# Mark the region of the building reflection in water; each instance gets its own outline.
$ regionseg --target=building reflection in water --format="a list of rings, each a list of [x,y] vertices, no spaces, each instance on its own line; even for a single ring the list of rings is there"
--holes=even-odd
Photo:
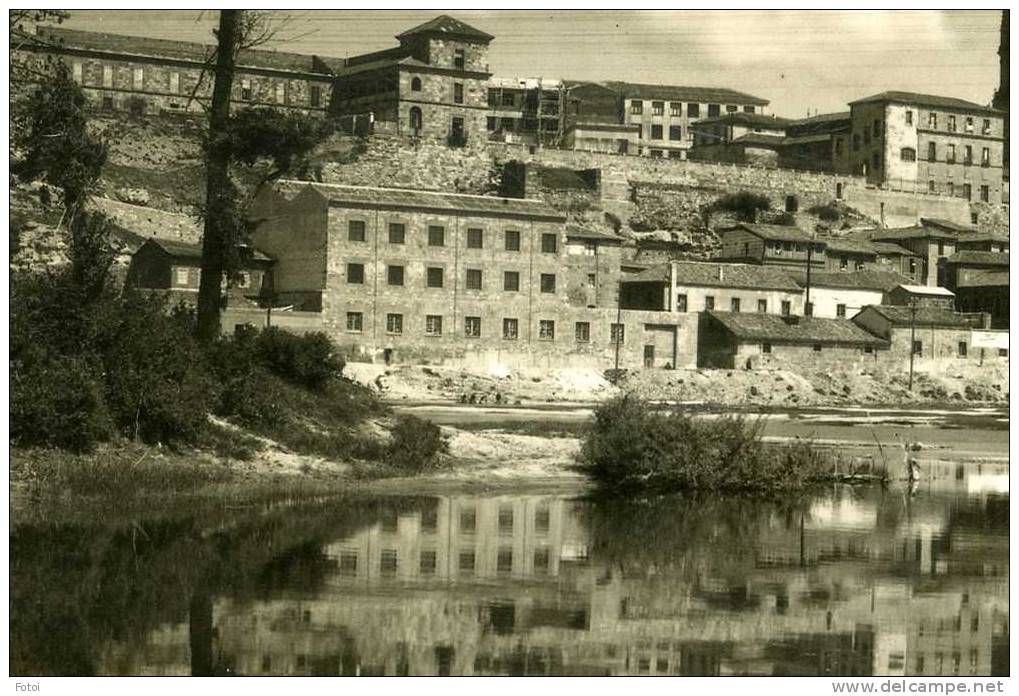
[[[1008,672],[1008,497],[983,493],[965,498],[873,491],[843,492],[797,507],[723,503],[714,507],[680,499],[606,505],[554,496],[444,496],[418,510],[383,509],[356,534],[327,543],[321,550],[328,568],[315,588],[279,588],[258,599],[221,597],[212,601],[211,653],[218,673],[257,675],[532,675],[555,674],[710,675],[743,674],[846,675],[988,675]],[[187,626],[154,630],[145,646],[108,647],[106,664],[110,673],[187,673]]]

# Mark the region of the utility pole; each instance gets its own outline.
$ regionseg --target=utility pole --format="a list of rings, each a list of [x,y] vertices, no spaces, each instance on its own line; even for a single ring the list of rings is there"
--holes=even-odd
[[[915,344],[916,312],[916,297],[911,297],[910,305],[911,309],[911,330],[910,353],[909,375],[908,388],[912,392],[914,370]]]
[[[621,318],[621,278],[617,282],[617,320],[616,325],[617,331],[615,345],[615,372],[618,376],[620,353],[621,336],[618,332],[622,325]]]
[[[807,246],[807,258],[806,281],[805,295],[804,316],[812,316],[812,309],[810,305],[811,270],[814,236],[812,233]]]

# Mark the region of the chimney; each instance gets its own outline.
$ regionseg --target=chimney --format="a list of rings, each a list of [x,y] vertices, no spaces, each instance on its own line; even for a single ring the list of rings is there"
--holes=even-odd
[[[718,267],[717,271],[718,269],[717,275],[720,282],[724,280],[724,270],[723,265],[719,264]]]

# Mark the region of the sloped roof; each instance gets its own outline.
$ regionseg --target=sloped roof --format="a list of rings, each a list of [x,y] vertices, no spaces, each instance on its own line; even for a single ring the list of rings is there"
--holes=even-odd
[[[159,247],[170,255],[177,258],[190,259],[201,259],[202,253],[202,244],[193,244],[170,240],[154,238],[146,241]],[[256,260],[265,261],[272,261],[271,257],[256,249],[251,248],[251,257]]]
[[[906,277],[896,272],[876,269],[865,269],[854,271],[812,271],[810,277],[810,283],[812,287],[838,288],[849,289],[871,290],[887,292],[909,281]],[[795,271],[794,276],[798,284],[802,287],[806,287],[806,273],[801,271]]]
[[[410,210],[425,210],[482,215],[503,216],[564,222],[567,217],[539,200],[506,198],[461,194],[425,190],[355,186],[291,180],[280,180],[276,188],[282,192],[296,194],[300,189],[308,188],[317,192],[331,203],[366,208],[392,208]]]
[[[743,229],[763,239],[777,241],[790,241],[807,243],[812,242],[820,244],[825,244],[825,238],[814,238],[808,233],[793,226],[778,225],[758,223],[737,223],[737,224],[721,228],[717,232],[725,232],[737,229]]]
[[[850,105],[872,102],[889,102],[921,105],[949,109],[954,109],[1002,114],[989,107],[957,98],[902,91],[887,91],[849,102]]]
[[[896,244],[887,242],[880,242],[844,236],[840,237],[833,236],[817,237],[826,242],[827,248],[830,251],[875,255],[897,255],[916,256],[915,253]]]
[[[750,132],[736,138],[731,142],[746,145],[760,145],[774,147],[784,144],[786,138],[782,135]]]
[[[449,15],[440,15],[429,21],[416,26],[397,35],[397,40],[420,34],[436,34],[459,37],[487,43],[493,40],[494,36],[477,29]]]
[[[205,62],[214,54],[215,46],[208,44],[86,31],[50,26],[40,26],[36,32],[41,40],[58,46],[132,55],[199,62]],[[236,63],[240,67],[255,67],[278,70],[308,73],[322,73],[325,66],[312,55],[260,49],[246,49],[239,52]]]
[[[739,104],[766,106],[769,102],[768,100],[726,88],[681,86],[613,81],[603,83],[626,98],[649,99],[656,99],[702,103]]]
[[[568,225],[566,233],[567,238],[592,239],[621,243],[625,240],[617,235],[596,229],[584,228],[574,225]]]
[[[961,314],[944,308],[928,307],[916,307],[915,312],[915,322],[917,326],[952,328],[967,327],[980,327],[980,321],[977,316]],[[914,320],[912,307],[906,306],[881,305],[870,305],[862,309],[861,313],[871,310],[888,320],[894,326],[911,326]]]
[[[954,239],[958,236],[957,233],[930,226],[915,225],[910,227],[890,229],[881,229],[873,230],[863,233],[872,240],[879,241],[888,241],[929,238],[938,239]]]
[[[334,67],[333,71],[337,77],[347,77],[352,75],[364,73],[379,69],[397,66],[421,68],[429,66],[425,63],[410,56],[391,55],[380,58],[376,60]]]
[[[732,313],[712,310],[705,312],[739,340],[744,341],[782,343],[863,346],[886,346],[886,342],[874,336],[849,320],[811,317],[787,317],[764,313]]]
[[[815,132],[830,132],[834,129],[840,129],[851,125],[851,112],[848,111],[844,112],[839,112],[820,114],[806,118],[793,120],[788,123],[790,129],[800,133]]]
[[[962,224],[946,219],[926,217],[921,217],[920,222],[922,226],[930,226],[955,232],[966,233],[976,233],[976,228],[971,225]]]
[[[938,286],[933,286],[910,284],[900,284],[900,288],[913,295],[918,295],[948,298],[954,297],[954,293],[946,288]]]
[[[682,261],[675,261],[676,283],[680,286],[778,290],[796,293],[800,293],[800,288],[787,272],[778,268],[758,265],[716,262]],[[640,273],[624,278],[622,282],[670,282],[670,263],[655,265]]]
[[[698,125],[706,125],[718,123],[730,125],[743,125],[751,127],[755,127],[770,128],[778,130],[782,130],[792,122],[787,119],[779,117],[755,113],[736,112],[732,113],[727,113],[722,116],[698,120]]]
[[[965,250],[957,252],[946,259],[946,263],[988,266],[1002,266],[1007,268],[1009,265],[1009,253],[1003,253]]]

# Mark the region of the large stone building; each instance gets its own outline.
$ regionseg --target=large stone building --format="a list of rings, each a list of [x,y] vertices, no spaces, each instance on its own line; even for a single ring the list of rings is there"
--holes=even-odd
[[[397,35],[398,47],[345,59],[335,68],[336,76],[330,109],[333,115],[356,131],[361,130],[441,142],[451,146],[480,145],[487,139],[488,91],[489,70],[488,46],[494,37],[446,14]]]
[[[74,30],[52,26],[40,26],[33,40],[26,41],[21,48],[36,59],[55,56],[69,66],[73,78],[91,99],[104,110],[121,110],[139,113],[200,112],[206,109],[211,98],[213,81],[211,60],[215,49],[213,45]],[[237,66],[231,98],[235,106],[268,106],[323,114],[328,106],[333,78],[330,67],[317,56],[266,50],[241,50],[236,59]]]
[[[350,357],[391,362],[469,361],[535,365],[574,364],[607,365],[618,359],[621,365],[674,366],[696,364],[696,337],[688,319],[654,312],[620,311],[616,300],[620,263],[620,241],[607,234],[566,227],[566,217],[539,201],[396,189],[385,189],[285,181],[259,195],[252,214],[262,222],[252,242],[275,259],[272,288],[278,298],[302,310],[320,310],[324,329]]]
[[[852,127],[849,163],[852,173],[865,176],[869,182],[887,189],[964,198],[968,201],[1000,204],[1005,201],[1002,194],[1004,143],[1004,119],[1001,111],[956,98],[906,92],[890,91],[850,102]]]

